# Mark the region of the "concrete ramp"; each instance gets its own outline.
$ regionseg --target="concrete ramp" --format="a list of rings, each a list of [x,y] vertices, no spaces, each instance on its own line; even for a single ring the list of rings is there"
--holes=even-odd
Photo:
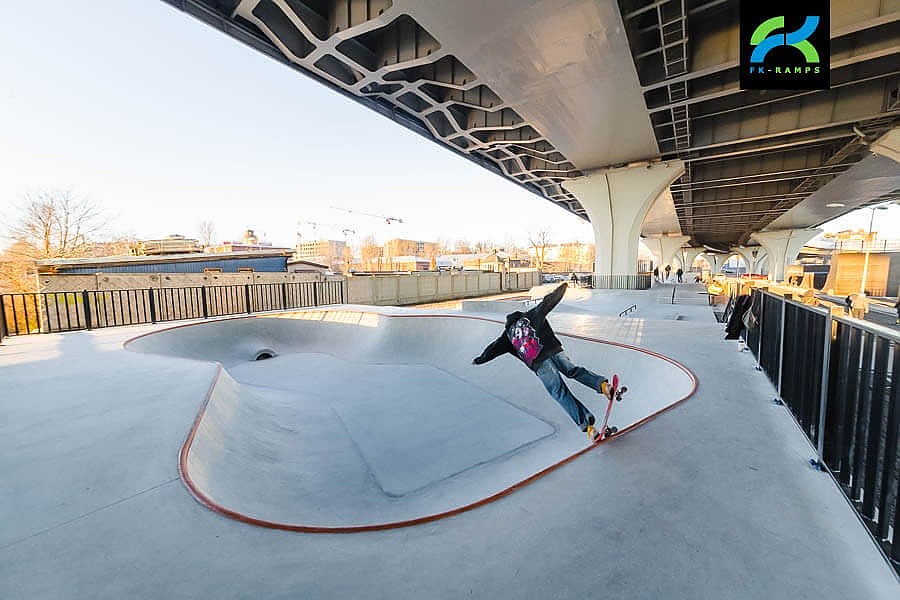
[[[263,526],[302,531],[359,531],[415,524],[467,510],[503,496],[588,450],[602,451],[603,444],[592,446],[528,369],[509,355],[477,367],[470,362],[502,329],[499,320],[464,315],[386,314],[347,310],[312,310],[293,313],[223,320],[169,329],[130,340],[128,350],[220,363],[221,367],[181,454],[183,480],[202,503],[228,516]],[[693,393],[694,376],[675,362],[645,350],[582,337],[562,335],[566,351],[574,361],[607,376],[617,372],[630,389],[625,401],[615,404],[612,421],[623,433]],[[571,380],[570,388],[595,414],[603,415],[606,399]]]

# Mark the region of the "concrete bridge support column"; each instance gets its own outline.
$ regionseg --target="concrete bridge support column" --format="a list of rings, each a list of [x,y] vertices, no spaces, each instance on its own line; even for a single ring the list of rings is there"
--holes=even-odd
[[[748,248],[744,247],[735,247],[731,249],[732,255],[739,255],[745,262],[748,274],[752,274],[756,272],[756,258],[752,255],[752,251]]]
[[[757,260],[757,270],[760,275],[768,275],[769,269],[769,261],[768,256],[765,252],[761,252]]]
[[[703,253],[705,257],[710,264],[711,270],[711,275],[717,275],[721,273],[726,261],[729,256],[728,254],[716,252],[707,251]]]
[[[823,230],[817,229],[788,229],[753,233],[751,237],[757,241],[765,248],[769,263],[768,276],[770,281],[783,281],[786,267],[795,261],[801,248]]]
[[[684,248],[684,256],[685,266],[683,267],[685,271],[689,271],[697,257],[704,252],[704,248]]]
[[[637,273],[638,251],[641,226],[648,211],[659,195],[684,172],[684,163],[678,159],[664,162],[646,163],[636,166],[617,169],[604,169],[589,173],[583,177],[565,182],[564,187],[576,196],[587,212],[594,229],[596,252],[594,270],[596,275],[633,275]]]
[[[648,246],[659,258],[659,267],[661,272],[667,264],[672,266],[673,271],[676,267],[672,258],[676,258],[680,264],[682,259],[679,252],[678,252],[682,245],[690,240],[690,236],[685,236],[675,233],[668,234],[654,234],[646,236],[645,239]]]

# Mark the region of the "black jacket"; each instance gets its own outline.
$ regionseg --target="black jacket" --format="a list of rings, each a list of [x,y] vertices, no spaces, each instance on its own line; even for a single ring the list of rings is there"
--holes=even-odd
[[[482,364],[508,352],[518,358],[533,370],[537,369],[542,361],[562,351],[562,344],[556,336],[546,318],[548,314],[561,300],[567,287],[567,283],[562,283],[536,306],[526,312],[516,311],[507,315],[504,331],[499,337],[485,348],[481,355],[472,360],[474,364]]]

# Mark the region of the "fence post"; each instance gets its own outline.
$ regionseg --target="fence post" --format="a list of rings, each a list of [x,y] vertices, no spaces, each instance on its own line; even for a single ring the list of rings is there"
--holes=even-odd
[[[89,294],[87,290],[83,290],[82,295],[82,299],[84,308],[85,316],[85,325],[87,330],[92,330],[92,322],[90,301]]]
[[[8,337],[9,333],[6,320],[5,309],[5,296],[0,293],[0,342],[2,342],[3,338]]]
[[[313,284],[313,306],[317,306],[319,305],[318,298],[318,290],[320,282],[318,281],[314,281]]]
[[[281,286],[282,306],[282,310],[286,310],[288,307],[287,302],[287,298],[286,283],[282,281]]]
[[[151,323],[153,324],[157,323],[156,305],[154,292],[153,288],[148,288],[149,300],[149,304]]]
[[[830,356],[832,341],[833,319],[830,309],[825,319],[825,331],[822,363],[822,374],[820,392],[819,421],[817,425],[817,452],[820,460],[824,465],[824,440],[826,421],[827,402],[830,366]]]
[[[208,318],[208,310],[207,291],[207,287],[204,285],[200,287],[201,291],[201,298],[203,318],[206,319]]]
[[[784,340],[786,313],[787,295],[781,297],[781,312],[780,331],[779,350],[778,381],[777,390],[779,399],[782,399],[783,368],[784,360]]]
[[[244,284],[245,291],[245,295],[246,309],[248,314],[252,314],[251,301],[250,288],[250,284]]]

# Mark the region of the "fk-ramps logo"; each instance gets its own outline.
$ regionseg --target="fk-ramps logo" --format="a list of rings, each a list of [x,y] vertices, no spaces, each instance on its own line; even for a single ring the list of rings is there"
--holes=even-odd
[[[830,8],[828,0],[741,0],[740,38],[741,48],[740,81],[741,89],[828,89],[830,84]]]

